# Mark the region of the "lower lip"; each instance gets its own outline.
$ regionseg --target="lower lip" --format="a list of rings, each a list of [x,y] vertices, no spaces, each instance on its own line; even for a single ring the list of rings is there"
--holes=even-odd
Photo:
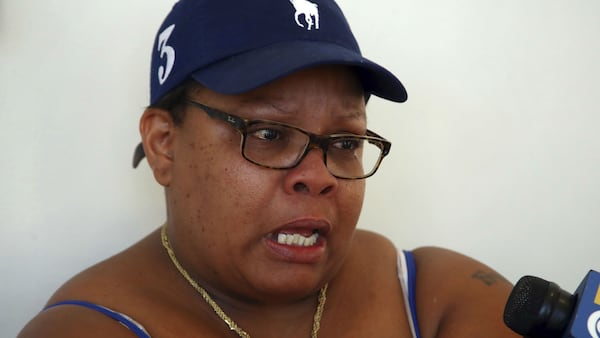
[[[321,261],[325,253],[326,241],[322,238],[318,238],[316,245],[306,247],[281,244],[271,238],[266,238],[265,242],[267,246],[271,251],[274,254],[279,258],[290,263],[311,264]]]

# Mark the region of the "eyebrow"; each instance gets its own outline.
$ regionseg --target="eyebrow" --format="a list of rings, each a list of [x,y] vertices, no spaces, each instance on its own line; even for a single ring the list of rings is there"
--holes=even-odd
[[[300,114],[300,111],[291,111],[284,108],[279,105],[278,102],[285,102],[285,100],[274,100],[270,98],[269,99],[262,97],[250,97],[252,98],[245,99],[241,101],[239,106],[236,109],[236,111],[243,111],[245,107],[250,107],[254,108],[259,107],[269,107],[268,111],[275,111],[279,113],[283,116],[295,116]],[[367,120],[366,115],[366,111],[358,109],[349,109],[343,111],[342,114],[335,114],[334,112],[330,112],[331,115],[337,119],[346,120],[362,119]],[[261,114],[261,110],[254,110],[256,113]],[[351,106],[349,105],[343,104],[343,106]]]

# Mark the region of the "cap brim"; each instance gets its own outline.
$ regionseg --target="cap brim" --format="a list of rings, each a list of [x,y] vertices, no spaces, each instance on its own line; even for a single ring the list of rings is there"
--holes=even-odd
[[[246,92],[302,69],[320,65],[335,64],[352,66],[356,67],[359,78],[366,93],[397,102],[404,102],[407,98],[407,94],[403,85],[391,72],[353,51],[333,43],[306,40],[308,41],[288,41],[274,44],[244,52],[212,64],[193,73],[192,78],[210,89],[223,94],[237,94]]]

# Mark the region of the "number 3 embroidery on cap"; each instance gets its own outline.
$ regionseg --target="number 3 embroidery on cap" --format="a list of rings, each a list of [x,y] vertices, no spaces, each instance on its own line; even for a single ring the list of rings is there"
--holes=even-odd
[[[172,70],[175,62],[175,49],[167,44],[167,42],[172,32],[175,27],[175,24],[173,24],[160,33],[158,37],[158,46],[157,50],[160,51],[160,59],[166,58],[165,65],[160,65],[158,69],[158,80],[161,85],[166,81]]]

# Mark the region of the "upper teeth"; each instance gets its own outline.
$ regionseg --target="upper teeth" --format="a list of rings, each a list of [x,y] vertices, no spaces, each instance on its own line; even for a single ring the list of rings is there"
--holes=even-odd
[[[314,245],[317,241],[318,233],[314,233],[308,237],[298,234],[286,234],[280,233],[277,237],[277,242],[281,244],[293,245],[300,246],[310,246]]]

